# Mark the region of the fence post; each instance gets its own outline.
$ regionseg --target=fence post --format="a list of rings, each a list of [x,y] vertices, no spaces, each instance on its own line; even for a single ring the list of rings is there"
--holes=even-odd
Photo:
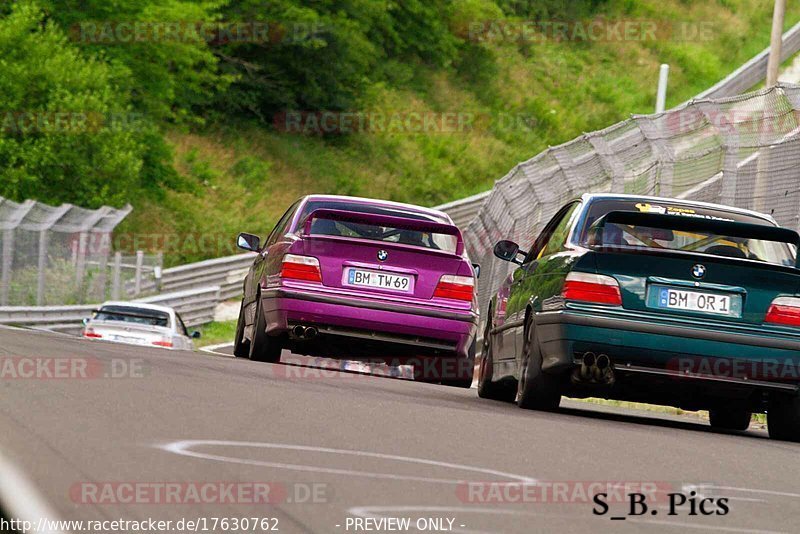
[[[139,249],[136,253],[135,276],[134,295],[137,296],[141,293],[142,273],[143,262],[144,256],[144,252]]]
[[[99,268],[98,274],[99,300],[102,301],[106,299],[106,289],[108,277],[108,263],[110,247],[109,233],[102,233],[100,236],[100,241],[99,245],[100,249]]]
[[[154,268],[154,276],[155,282],[156,292],[160,293],[162,289],[162,283],[163,261],[163,252],[158,252],[156,259],[156,264]]]
[[[8,305],[9,298],[11,274],[13,269],[14,239],[14,228],[4,230],[3,235],[2,258],[2,275],[0,279],[0,305],[4,306]]]
[[[657,95],[655,113],[661,113],[665,111],[666,100],[669,68],[669,64],[661,64],[659,72],[659,78],[657,90]]]
[[[40,306],[44,305],[45,278],[46,276],[47,262],[48,230],[42,230],[39,232],[38,253],[38,272],[36,305]]]
[[[87,233],[83,231],[79,233],[76,267],[76,286],[78,291],[80,292],[82,288],[82,284],[84,279],[86,267],[87,243]]]
[[[120,298],[121,280],[121,270],[122,256],[121,252],[117,251],[114,257],[113,277],[112,288],[112,300],[117,300]]]

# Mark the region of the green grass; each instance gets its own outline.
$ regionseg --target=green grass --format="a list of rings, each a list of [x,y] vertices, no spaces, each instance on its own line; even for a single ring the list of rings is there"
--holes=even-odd
[[[668,106],[677,105],[717,82],[764,48],[769,42],[771,3],[742,0],[690,1],[680,0],[608,1],[602,14],[608,18],[659,20],[661,24],[712,23],[714,39],[687,41],[668,40],[613,42],[539,42],[525,44],[498,42],[466,46],[457,64],[437,69],[421,64],[403,66],[390,81],[371,85],[358,111],[435,113],[450,112],[473,114],[476,128],[431,134],[364,132],[332,137],[283,133],[259,121],[218,121],[197,132],[174,131],[169,134],[177,168],[188,184],[180,191],[168,191],[159,199],[131,199],[135,209],[119,231],[214,235],[216,244],[204,247],[186,246],[164,252],[167,265],[232,253],[235,232],[247,230],[264,236],[293,199],[308,193],[331,193],[361,195],[428,205],[434,205],[487,190],[516,164],[548,147],[627,118],[632,113],[648,113],[653,111],[659,63],[671,64]],[[789,3],[786,27],[800,19],[800,3]]]
[[[209,323],[198,328],[202,335],[199,340],[195,340],[194,344],[195,348],[200,348],[206,346],[228,342],[233,342],[236,328],[237,320],[231,320],[233,321],[215,322]]]

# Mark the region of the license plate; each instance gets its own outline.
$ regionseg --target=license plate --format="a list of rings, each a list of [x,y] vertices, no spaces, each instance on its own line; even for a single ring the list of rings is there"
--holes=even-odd
[[[132,344],[144,344],[144,339],[136,337],[127,336],[123,336],[115,335],[117,336],[112,336],[111,340],[115,341]]]
[[[657,286],[653,288],[655,299],[651,298],[651,303],[660,308],[691,311],[738,317],[741,313],[741,296],[735,295],[688,290]]]
[[[349,269],[347,276],[347,281],[349,285],[409,292],[412,288],[412,277],[407,275],[390,274],[383,272],[373,271],[358,269]]]

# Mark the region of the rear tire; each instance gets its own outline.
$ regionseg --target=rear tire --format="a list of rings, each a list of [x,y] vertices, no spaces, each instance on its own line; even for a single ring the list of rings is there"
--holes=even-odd
[[[736,408],[725,410],[709,410],[710,424],[712,428],[724,430],[744,431],[748,429],[752,416],[752,412],[745,410]]]
[[[548,411],[555,410],[560,405],[561,395],[557,377],[542,372],[542,357],[535,330],[535,325],[530,317],[527,322],[522,357],[522,366],[518,383],[516,398],[517,405],[521,408]]]
[[[504,384],[493,382],[493,363],[491,335],[491,326],[490,319],[487,319],[487,326],[484,333],[481,358],[479,367],[478,386],[478,397],[505,402],[511,402],[514,400],[515,390]]]
[[[245,324],[244,307],[244,301],[242,301],[239,317],[237,323],[233,352],[236,357],[245,358],[249,356],[250,348],[250,342],[244,340],[244,328]]]
[[[771,439],[800,442],[800,397],[795,396],[793,397],[781,397],[772,400],[767,414],[768,432]]]
[[[266,321],[263,313],[260,295],[257,300],[255,321],[253,333],[253,338],[250,343],[249,352],[249,359],[253,361],[273,363],[279,363],[283,347],[279,337],[274,337],[266,335]]]

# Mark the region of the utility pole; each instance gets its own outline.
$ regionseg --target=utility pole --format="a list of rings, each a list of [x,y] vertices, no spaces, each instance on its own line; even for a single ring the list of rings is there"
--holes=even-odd
[[[777,84],[782,44],[782,36],[786,5],[786,0],[775,0],[771,35],[770,52],[768,60],[766,86],[771,87]]]

